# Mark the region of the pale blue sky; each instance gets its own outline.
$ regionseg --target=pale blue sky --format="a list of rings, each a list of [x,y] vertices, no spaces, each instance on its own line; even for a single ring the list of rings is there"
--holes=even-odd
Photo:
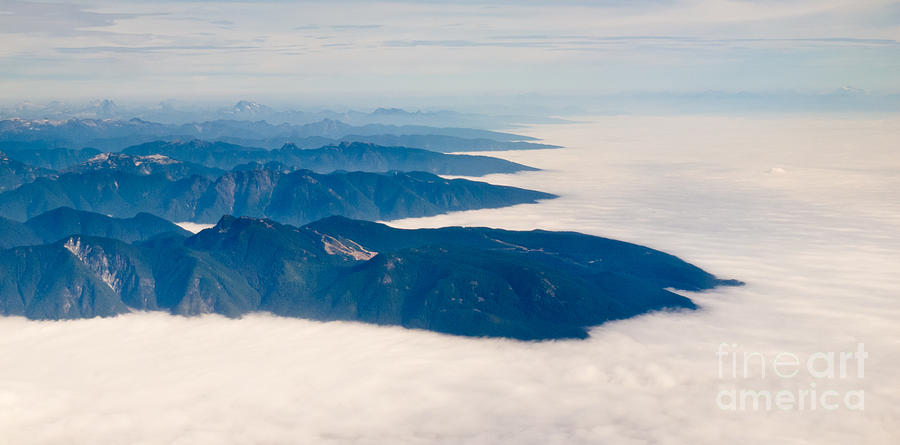
[[[401,97],[597,93],[726,91],[770,92],[775,91],[826,92],[849,86],[877,94],[900,93],[900,3],[891,1],[829,0],[748,1],[692,0],[623,1],[354,2],[350,1],[306,2],[273,1],[233,2],[84,1],[59,3],[0,0],[0,94],[7,100],[84,99],[102,97],[149,100],[176,98],[250,97],[263,100],[337,96]]]

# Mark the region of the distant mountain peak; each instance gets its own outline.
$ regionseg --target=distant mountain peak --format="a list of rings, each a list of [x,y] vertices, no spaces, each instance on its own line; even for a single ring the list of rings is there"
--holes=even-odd
[[[207,167],[194,163],[177,160],[162,154],[151,153],[145,154],[134,154],[133,153],[100,153],[90,158],[86,161],[73,167],[63,170],[63,173],[76,173],[80,174],[103,171],[114,171],[136,175],[144,176],[160,174],[171,180],[183,178],[195,175],[205,177],[216,177],[222,174],[223,170]]]
[[[865,89],[859,88],[850,85],[846,85],[841,87],[831,94],[842,96],[862,96],[869,95],[869,91]]]
[[[342,121],[334,119],[329,118],[325,118],[320,121],[304,125],[304,127],[319,127],[323,129],[339,129],[352,128],[353,126]]]
[[[370,142],[354,141],[341,141],[337,146],[325,147],[328,148],[334,147],[345,148],[374,148],[379,147],[378,145]],[[406,148],[412,150],[417,150],[414,148]]]
[[[374,110],[372,114],[378,116],[389,116],[404,115],[421,114],[421,111],[409,112],[403,109],[394,107],[390,108],[380,107]]]
[[[289,227],[276,222],[270,219],[246,216],[236,216],[229,214],[224,214],[219,220],[211,229],[216,233],[222,234],[230,232],[244,231],[255,228],[261,230],[276,230]]]
[[[95,109],[98,116],[108,117],[112,117],[118,109],[117,104],[113,100],[109,99],[104,99],[96,101],[90,103],[90,107]]]
[[[255,101],[247,100],[240,100],[225,113],[235,116],[239,116],[241,115],[252,116],[270,113],[272,110],[268,107]]]
[[[141,156],[137,156],[121,153],[101,153],[91,158],[82,165],[92,167],[118,167],[124,164],[137,167],[146,164],[168,165],[173,164],[179,164],[183,162],[158,154],[154,154]]]

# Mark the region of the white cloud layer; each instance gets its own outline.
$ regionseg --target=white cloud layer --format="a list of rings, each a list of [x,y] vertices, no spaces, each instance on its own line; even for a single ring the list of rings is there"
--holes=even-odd
[[[532,187],[562,194],[561,199],[504,209],[475,211],[394,223],[405,228],[454,224],[576,230],[642,243],[677,254],[720,276],[745,280],[748,286],[690,295],[704,308],[694,313],[656,314],[601,326],[588,340],[536,343],[462,338],[349,323],[320,323],[258,315],[239,320],[136,314],[111,319],[36,323],[18,318],[0,318],[0,442],[20,444],[164,444],[334,443],[703,444],[739,443],[892,444],[900,435],[900,344],[896,321],[900,315],[900,232],[900,155],[900,120],[677,118],[601,118],[594,123],[532,128],[531,133],[569,147],[561,150],[504,153],[502,157],[548,169],[542,172],[488,177],[489,181]],[[772,354],[783,351],[803,357],[815,352],[852,351],[862,342],[869,353],[864,378],[816,380],[804,374],[792,379],[719,380],[716,350],[721,342],[737,344],[736,350]],[[722,411],[715,405],[719,389],[804,390],[813,380],[819,390],[865,390],[865,410]]]
[[[183,229],[191,232],[196,233],[200,231],[214,226],[214,224],[207,224],[197,223],[186,221],[184,222],[176,222],[177,225]]]

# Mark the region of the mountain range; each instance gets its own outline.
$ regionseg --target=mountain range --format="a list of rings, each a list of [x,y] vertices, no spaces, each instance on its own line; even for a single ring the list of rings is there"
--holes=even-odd
[[[59,207],[34,217],[23,223],[0,217],[0,249],[22,246],[46,244],[75,234],[112,238],[127,242],[143,241],[158,235],[166,233],[184,236],[190,236],[189,232],[166,220],[147,213],[140,213],[130,218],[115,218],[96,213],[76,210],[68,207]]]
[[[641,246],[576,233],[536,231],[519,232],[482,228],[451,228],[424,230],[402,230],[368,222],[332,216],[298,228],[269,220],[224,216],[214,227],[187,238],[172,232],[132,244],[115,239],[75,234],[48,244],[0,250],[0,313],[46,319],[110,316],[134,310],[162,310],[185,315],[217,313],[233,317],[256,311],[320,320],[350,320],[423,329],[458,335],[506,337],[520,339],[584,338],[590,326],[655,310],[696,308],[689,299],[665,289],[672,288],[696,290],[741,283],[720,279],[673,256]]]
[[[54,176],[60,173],[105,169],[134,172],[139,174],[162,173],[173,178],[195,174],[212,178],[236,167],[254,163],[258,164],[277,163],[291,169],[306,169],[321,173],[329,173],[337,170],[379,172],[394,171],[423,171],[436,174],[467,176],[479,176],[496,173],[509,173],[538,170],[534,168],[494,157],[437,153],[432,151],[402,147],[388,147],[365,143],[344,143],[312,149],[302,149],[292,144],[273,150],[227,143],[193,140],[189,141],[156,141],[129,147],[118,153],[104,153],[88,148],[78,150],[58,148],[54,149],[40,148],[15,150],[9,155],[0,152],[0,191],[9,190],[40,177]]]
[[[391,145],[403,145],[414,140],[402,138],[411,135],[419,135],[415,140],[443,151],[503,150],[538,148],[556,148],[555,146],[533,143],[534,138],[508,133],[477,129],[405,125],[401,126],[378,124],[355,126],[331,119],[300,125],[281,124],[275,125],[262,121],[219,120],[184,124],[164,124],[135,119],[128,120],[69,119],[64,121],[11,119],[0,121],[0,150],[10,151],[27,147],[36,148],[75,148],[90,147],[106,151],[119,151],[128,146],[159,140],[182,140],[201,139],[234,143],[273,149],[292,142],[303,148],[309,148],[349,141],[377,142],[365,140],[384,135],[396,135]]]
[[[538,169],[497,158],[482,156],[444,154],[426,150],[394,146],[383,146],[367,143],[343,143],[311,149],[304,149],[292,144],[287,144],[278,149],[270,150],[227,143],[193,140],[189,141],[156,141],[126,148],[121,153],[139,156],[162,155],[175,159],[220,169],[230,170],[241,164],[256,162],[262,164],[274,161],[290,167],[310,170],[320,173],[329,173],[337,170],[379,172],[395,170],[404,171],[422,171],[436,174],[478,176],[495,173],[513,173],[521,171],[533,171]]]
[[[179,177],[160,173],[154,174],[105,168],[68,172],[52,177],[43,177],[0,194],[0,217],[21,221],[58,207],[69,207],[120,217],[129,217],[141,212],[151,213],[173,221],[189,221],[199,223],[214,223],[224,214],[273,218],[284,223],[303,224],[332,214],[371,220],[384,220],[435,215],[452,211],[502,207],[554,198],[552,194],[461,179],[446,179],[425,172],[339,172],[320,174],[307,170],[290,170],[268,164],[230,171],[216,178],[195,174]],[[161,167],[176,165],[166,161]]]
[[[740,282],[722,280],[674,256],[642,246],[571,232],[519,232],[487,228],[397,229],[369,221],[429,216],[454,211],[502,207],[557,197],[548,193],[463,179],[447,179],[436,174],[470,176],[536,170],[530,167],[491,157],[440,153],[467,150],[554,148],[523,136],[477,129],[370,124],[356,127],[333,119],[293,126],[231,119],[179,125],[141,121],[74,119],[63,121],[13,119],[0,122],[0,166],[0,313],[39,319],[61,319],[110,316],[137,310],[156,310],[185,315],[216,313],[235,318],[256,311],[317,320],[346,320],[430,330],[450,334],[535,340],[586,337],[591,326],[656,310],[696,308],[693,302],[670,289],[697,291]],[[193,235],[170,221],[216,224]],[[235,113],[270,113],[255,103],[239,103]],[[115,103],[98,104],[103,113],[115,114]],[[403,114],[402,110],[382,110],[383,115]]]
[[[76,149],[58,148],[47,148],[39,143],[31,144],[24,143],[20,144],[6,144],[7,151],[7,155],[14,160],[33,166],[53,170],[63,170],[87,161],[101,153],[99,150],[91,148]]]

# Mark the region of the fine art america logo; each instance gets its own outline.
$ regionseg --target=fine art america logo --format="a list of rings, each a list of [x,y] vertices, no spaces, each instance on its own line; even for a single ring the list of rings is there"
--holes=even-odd
[[[776,354],[765,354],[758,352],[740,351],[737,344],[721,343],[716,353],[718,364],[718,376],[721,381],[730,383],[731,388],[719,390],[716,396],[716,404],[721,410],[746,411],[781,410],[785,411],[828,410],[844,409],[858,411],[864,410],[864,391],[860,389],[834,389],[846,387],[846,382],[865,378],[865,361],[868,357],[863,344],[859,343],[855,351],[822,352],[800,355],[789,352],[780,352]],[[775,387],[779,389],[767,389],[759,388],[764,382],[767,388]]]

